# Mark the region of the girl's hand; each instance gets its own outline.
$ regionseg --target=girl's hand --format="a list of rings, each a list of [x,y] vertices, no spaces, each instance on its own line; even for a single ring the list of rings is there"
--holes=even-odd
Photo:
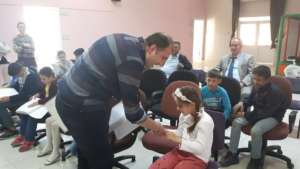
[[[181,138],[177,136],[174,132],[168,131],[166,131],[166,138],[175,142],[179,144],[181,144]]]
[[[33,95],[30,99],[31,100],[33,100],[39,97],[39,94],[37,94]]]
[[[32,104],[28,105],[29,109],[31,107],[37,106],[38,105],[38,101],[34,102]]]

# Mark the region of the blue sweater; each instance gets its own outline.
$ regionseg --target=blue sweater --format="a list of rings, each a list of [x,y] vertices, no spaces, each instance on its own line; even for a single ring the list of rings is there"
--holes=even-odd
[[[225,89],[219,86],[217,88],[215,91],[210,91],[207,86],[203,86],[205,87],[201,88],[201,94],[203,102],[205,108],[222,112],[224,112],[224,115],[226,120],[230,118],[231,112],[231,105],[229,97]]]

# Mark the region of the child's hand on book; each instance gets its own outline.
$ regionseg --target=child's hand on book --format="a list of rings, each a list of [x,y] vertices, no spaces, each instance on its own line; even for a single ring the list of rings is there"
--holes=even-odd
[[[37,106],[38,105],[38,101],[34,102],[32,104],[28,105],[29,109],[31,107]]]

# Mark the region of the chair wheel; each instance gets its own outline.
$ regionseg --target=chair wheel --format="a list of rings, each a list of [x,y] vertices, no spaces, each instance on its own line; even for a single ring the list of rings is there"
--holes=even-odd
[[[294,164],[290,163],[287,164],[288,169],[294,169]]]
[[[131,162],[135,162],[136,160],[136,158],[134,156],[131,161]]]

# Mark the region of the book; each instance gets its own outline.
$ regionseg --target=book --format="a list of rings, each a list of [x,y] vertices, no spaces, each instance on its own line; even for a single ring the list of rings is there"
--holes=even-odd
[[[16,113],[23,114],[25,114],[31,116],[32,118],[39,119],[43,118],[48,112],[47,108],[46,107],[42,105],[38,105],[31,107],[28,106],[32,104],[33,104],[33,103],[38,101],[38,99],[35,99],[31,100],[27,102],[21,106],[16,110]]]
[[[0,98],[4,97],[8,97],[20,94],[13,88],[0,88]]]

